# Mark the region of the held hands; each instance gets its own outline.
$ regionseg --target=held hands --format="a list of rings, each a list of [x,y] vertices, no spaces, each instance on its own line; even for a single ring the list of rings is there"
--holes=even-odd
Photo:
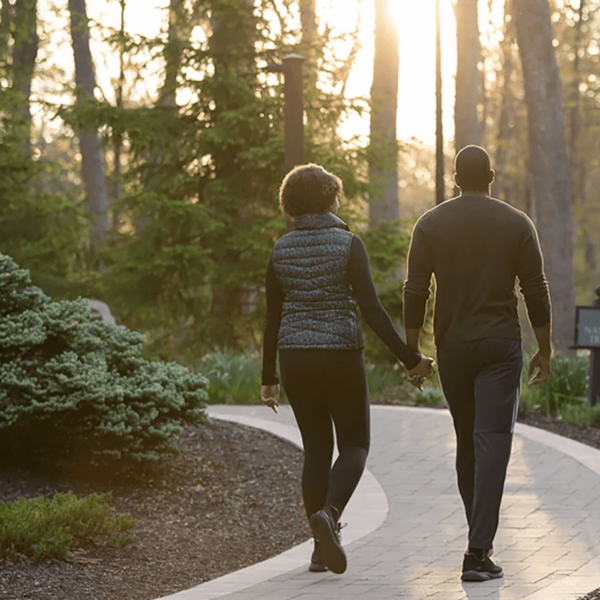
[[[551,368],[550,365],[550,356],[542,356],[539,351],[531,358],[528,375],[530,386],[538,385],[547,381],[549,377]]]
[[[261,386],[261,400],[264,405],[270,407],[275,413],[279,412],[277,410],[279,404],[280,394],[280,387],[278,384],[276,385]]]
[[[422,392],[424,380],[428,377],[434,375],[435,371],[433,366],[434,362],[433,359],[426,357],[422,357],[419,363],[412,369],[407,369],[406,372],[408,381]]]

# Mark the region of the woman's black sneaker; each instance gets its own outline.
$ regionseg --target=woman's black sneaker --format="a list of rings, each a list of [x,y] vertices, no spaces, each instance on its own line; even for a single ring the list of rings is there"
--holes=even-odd
[[[324,572],[329,571],[327,567],[324,563],[321,557],[320,549],[320,545],[318,541],[314,539],[314,549],[311,558],[309,569],[310,572]]]
[[[345,572],[347,565],[346,555],[340,541],[338,525],[324,509],[312,514],[309,520],[313,536],[319,543],[321,559],[325,566],[334,573],[339,574]]]
[[[464,556],[462,577],[462,581],[479,582],[503,577],[503,571],[501,567],[495,564],[488,555],[482,558],[478,558],[474,553],[466,553]]]

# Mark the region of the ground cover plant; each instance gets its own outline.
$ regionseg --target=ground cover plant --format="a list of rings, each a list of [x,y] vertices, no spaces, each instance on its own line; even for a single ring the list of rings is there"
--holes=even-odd
[[[529,387],[526,382],[530,356],[525,356],[524,381],[522,389],[519,411],[522,416],[534,412],[547,416],[557,417],[566,422],[578,423],[582,425],[589,425],[600,426],[600,406],[592,407],[587,403],[588,389],[588,358],[584,356],[569,357],[561,356],[554,356],[551,361],[551,373],[548,381],[540,386]]]
[[[41,496],[33,499],[21,498],[11,502],[0,502],[0,556],[19,554],[36,557],[37,559],[52,558],[62,559],[72,548],[89,546],[99,538],[105,539],[111,544],[122,548],[132,541],[130,531],[136,523],[131,514],[112,515],[112,508],[108,502],[110,494],[92,494],[80,499],[71,492],[55,493],[52,499]]]

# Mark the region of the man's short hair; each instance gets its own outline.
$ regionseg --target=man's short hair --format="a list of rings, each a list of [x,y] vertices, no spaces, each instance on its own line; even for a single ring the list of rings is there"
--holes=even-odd
[[[295,217],[303,214],[328,212],[343,192],[343,186],[340,178],[330,173],[320,166],[313,163],[294,167],[284,178],[279,191],[279,197],[282,209],[290,217]]]
[[[490,184],[491,162],[490,157],[486,150],[478,146],[473,145],[469,145],[460,150],[455,159],[455,171],[457,178],[459,187],[463,190],[479,191],[488,189]]]

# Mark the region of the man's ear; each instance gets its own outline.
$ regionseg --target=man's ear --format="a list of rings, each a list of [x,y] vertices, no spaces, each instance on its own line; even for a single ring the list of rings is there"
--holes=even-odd
[[[454,173],[454,181],[456,185],[456,187],[460,188],[461,187],[460,184],[459,177],[457,173]]]
[[[490,179],[489,183],[492,184],[494,182],[495,178],[495,172],[492,168],[490,171]]]

